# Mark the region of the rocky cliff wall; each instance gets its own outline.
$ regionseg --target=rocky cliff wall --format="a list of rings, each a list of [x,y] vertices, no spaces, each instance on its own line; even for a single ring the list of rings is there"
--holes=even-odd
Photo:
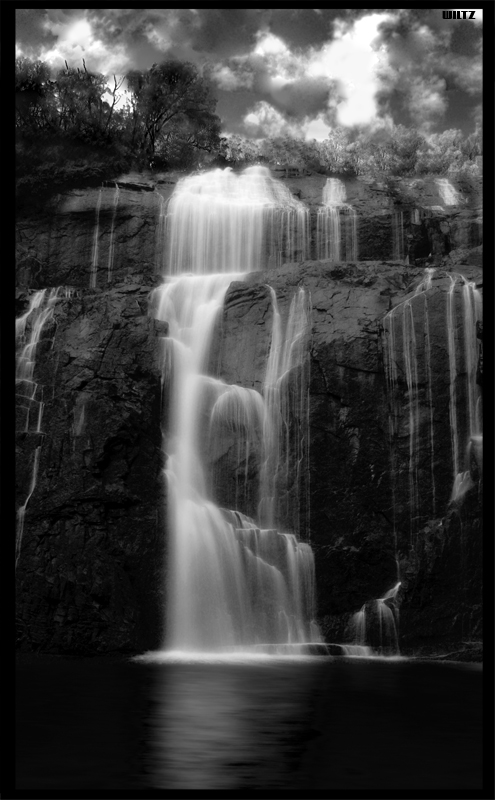
[[[44,393],[41,432],[25,431],[22,422],[16,434],[18,507],[25,502],[32,478],[35,450],[41,445],[36,485],[27,507],[17,572],[19,639],[23,647],[40,651],[85,653],[117,650],[134,651],[160,642],[162,625],[164,544],[163,529],[164,499],[161,471],[160,428],[161,388],[157,357],[158,339],[165,333],[147,313],[147,286],[128,284],[105,292],[61,291],[51,320],[45,324],[36,352],[35,378]]]
[[[225,381],[259,389],[272,329],[268,286],[275,288],[281,313],[286,315],[294,291],[301,285],[311,295],[312,329],[310,368],[310,431],[308,527],[303,521],[302,532],[308,530],[315,555],[319,620],[327,641],[351,641],[351,617],[369,599],[381,597],[400,579],[400,633],[403,650],[409,651],[481,637],[481,473],[476,463],[471,464],[472,486],[463,498],[450,502],[454,482],[449,406],[451,399],[449,368],[447,311],[450,273],[440,272],[427,291],[415,294],[425,277],[422,269],[380,263],[346,265],[312,262],[249,276],[245,284],[233,284],[226,298],[222,332],[224,346],[217,373]],[[392,398],[386,368],[387,328],[383,321],[393,307],[399,316],[407,299],[413,306],[417,331],[417,385],[410,397],[403,371],[402,341],[396,342],[398,367],[402,375],[397,390],[400,396]],[[458,369],[456,402],[459,418],[468,404],[466,374]],[[456,289],[458,358],[463,339],[461,280]],[[463,458],[469,435],[465,418],[457,431]],[[480,284],[480,270],[467,267],[463,272],[465,279]],[[225,458],[224,481],[238,465],[233,454],[230,463]],[[418,422],[411,456],[411,407]],[[428,361],[424,347],[425,307],[428,312]],[[219,503],[225,498],[220,485]]]
[[[359,248],[380,253],[379,260],[346,264],[313,261],[276,268],[231,285],[212,351],[212,369],[226,381],[260,390],[271,336],[272,310],[268,285],[274,288],[283,316],[298,286],[311,295],[312,315],[309,410],[310,448],[302,526],[315,552],[319,622],[328,641],[350,641],[350,618],[367,600],[381,596],[400,578],[400,637],[404,651],[449,649],[455,643],[481,637],[481,473],[476,460],[470,466],[472,484],[460,502],[450,503],[452,483],[447,302],[452,270],[482,286],[479,258],[479,196],[473,191],[463,209],[441,217],[409,215],[429,248],[440,230],[439,269],[429,290],[414,295],[425,274],[421,266],[387,263],[390,256],[391,207],[398,202],[384,189],[357,182],[348,186],[348,200],[364,220]],[[101,190],[69,193],[36,217],[20,217],[18,314],[25,310],[28,290],[48,286],[71,286],[60,292],[52,319],[43,330],[36,357],[35,379],[43,389],[42,433],[17,433],[19,506],[29,494],[35,450],[40,446],[38,478],[26,511],[18,569],[20,645],[26,649],[81,653],[140,650],[157,646],[162,638],[166,538],[161,446],[161,411],[168,389],[159,382],[160,338],[167,333],[149,315],[149,295],[163,268],[163,217],[174,183],[143,184],[137,176]],[[395,435],[391,435],[391,393],[386,371],[387,313],[411,300],[418,341],[423,342],[427,308],[431,363],[428,383],[422,343],[418,360],[417,416],[420,421],[414,466],[417,491],[411,495],[410,462],[410,399],[404,377],[395,387]],[[227,436],[210,454],[216,472],[218,501],[228,503],[238,459]],[[308,203],[314,218],[325,178],[289,179],[290,188]],[[246,512],[254,509],[258,465],[255,458],[249,468]],[[94,251],[99,197],[97,287],[89,288]],[[460,434],[464,453],[466,424]],[[432,458],[431,425],[436,443]],[[466,403],[460,388],[459,407]]]
[[[152,276],[160,276],[166,268],[166,249],[164,245],[164,224],[168,201],[179,175],[126,175],[99,189],[78,189],[54,196],[48,205],[35,214],[32,209],[20,210],[17,228],[17,285],[31,289],[61,285],[89,287],[93,271],[96,286],[104,288],[125,280],[140,282]],[[427,176],[420,179],[388,179],[384,182],[361,179],[345,179],[347,203],[355,209],[357,217],[357,248],[359,261],[388,260],[400,259],[417,266],[467,264],[480,267],[482,238],[482,178],[474,179],[469,182],[452,180],[457,192],[457,205],[445,204],[437,178]],[[322,193],[327,177],[316,175],[308,177],[291,178],[284,181],[292,192],[308,206],[310,219],[310,258],[317,258],[317,212],[322,203]],[[394,242],[394,228],[400,225],[400,242]]]

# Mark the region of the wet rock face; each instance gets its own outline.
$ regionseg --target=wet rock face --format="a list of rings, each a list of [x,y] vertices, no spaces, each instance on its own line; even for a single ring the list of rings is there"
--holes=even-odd
[[[51,325],[45,328],[37,352],[36,379],[43,388],[42,444],[36,488],[28,505],[17,572],[20,646],[48,652],[98,653],[115,650],[133,651],[159,644],[162,626],[164,545],[163,528],[164,503],[160,451],[160,376],[157,368],[160,332],[153,320],[141,311],[147,304],[147,287],[125,285],[103,294],[84,292],[59,299]],[[35,435],[17,433],[18,462],[27,468],[18,473],[19,504],[23,503],[29,491]]]
[[[164,236],[165,213],[178,176],[167,177],[133,174],[111,183],[105,183],[100,189],[74,190],[59,195],[36,214],[31,210],[19,218],[17,229],[17,284],[31,289],[61,285],[89,287],[93,269],[95,285],[102,288],[127,280],[140,281],[165,274],[167,257]],[[429,258],[433,265],[464,263],[480,265],[480,260],[466,260],[466,255],[482,244],[481,177],[463,182],[452,177],[457,193],[457,205],[445,205],[437,179],[431,176],[423,179],[389,179],[384,182],[364,178],[344,179],[348,202],[357,214],[357,245],[359,261],[407,259],[411,265],[425,266],[423,260]],[[317,212],[321,205],[326,176],[316,175],[283,179],[291,192],[305,203],[309,210],[310,258],[317,258]],[[393,218],[401,213],[402,237],[398,257],[393,232]]]
[[[318,617],[327,641],[350,641],[350,618],[365,602],[381,596],[397,582],[397,559],[401,577],[400,638],[405,649],[481,635],[480,571],[481,553],[480,498],[483,478],[476,450],[472,450],[472,487],[459,505],[448,505],[452,486],[448,344],[446,334],[447,272],[455,271],[480,284],[480,239],[475,194],[457,215],[404,213],[405,244],[411,261],[434,252],[439,269],[427,301],[433,413],[431,409],[424,359],[419,363],[417,494],[412,515],[409,429],[411,409],[400,355],[395,437],[391,448],[391,400],[386,371],[387,337],[383,321],[389,310],[412,298],[417,343],[424,354],[426,299],[413,293],[424,276],[423,268],[390,261],[391,209],[397,201],[435,205],[433,189],[412,187],[410,196],[391,199],[386,189],[350,181],[347,200],[359,213],[359,247],[368,261],[351,265],[316,262],[284,265],[231,284],[214,334],[210,371],[224,381],[260,391],[264,380],[273,320],[270,286],[275,290],[283,319],[299,285],[311,295],[312,315],[309,382],[310,445],[301,510],[301,535],[309,537],[315,555]],[[159,646],[162,637],[166,546],[162,443],[162,409],[167,407],[168,386],[161,386],[160,339],[168,333],[165,325],[151,319],[149,296],[163,269],[163,208],[174,184],[148,184],[136,176],[119,186],[117,206],[115,186],[102,187],[96,289],[89,288],[99,190],[65,194],[45,216],[19,220],[20,291],[17,297],[17,314],[26,311],[26,287],[65,285],[81,288],[67,297],[62,290],[52,319],[45,327],[37,350],[35,379],[43,388],[42,433],[16,434],[18,506],[28,496],[36,447],[41,447],[37,485],[28,504],[18,569],[19,644],[23,649],[65,653],[134,652]],[[216,501],[230,508],[238,485],[232,477],[240,462],[238,438],[226,431],[211,444],[206,435],[202,447],[214,473]],[[240,510],[256,515],[259,452],[254,446],[242,467],[246,489]],[[313,226],[325,177],[289,179],[287,183],[309,206]],[[430,422],[434,430],[434,458],[429,441]],[[481,385],[483,361],[479,358],[477,378]],[[430,491],[434,475],[435,505]]]
[[[76,190],[60,195],[52,201],[50,207],[38,215],[19,219],[17,235],[18,284],[35,289],[45,286],[68,285],[81,288],[90,286],[92,268],[96,270],[96,287],[104,288],[126,280],[143,281],[151,276],[161,274],[163,249],[162,242],[163,230],[160,224],[161,213],[176,184],[141,184],[131,181],[122,181],[114,185],[107,185],[98,189]]]
[[[421,644],[421,621],[449,608],[450,620],[439,625],[425,624],[424,637],[433,636],[437,642],[457,636],[460,612],[466,616],[462,634],[479,629],[479,594],[470,575],[480,569],[479,524],[471,496],[479,492],[480,484],[477,478],[468,503],[449,507],[453,478],[449,411],[450,395],[447,325],[447,295],[451,284],[448,275],[439,273],[426,293],[414,294],[424,275],[422,270],[391,264],[337,265],[313,262],[250,276],[246,284],[233,284],[225,300],[218,373],[225,381],[260,388],[269,345],[271,320],[269,298],[263,283],[274,287],[282,314],[286,314],[292,293],[299,284],[311,294],[312,310],[311,376],[310,385],[309,529],[315,560],[319,620],[327,640],[349,641],[351,616],[369,599],[381,597],[398,581],[398,567],[403,584],[401,599],[408,623],[401,618],[401,630],[406,647]],[[401,303],[410,298],[417,342],[417,385],[411,407],[405,374],[402,334],[403,326]],[[395,357],[399,374],[398,395],[392,400],[385,367],[387,343],[383,320],[391,307],[397,306]],[[229,497],[228,486],[237,463],[234,440],[224,442],[217,463],[219,502]],[[462,368],[456,392],[460,447],[463,452],[468,436]],[[463,340],[461,289],[460,283],[454,299],[456,327],[453,333],[460,367]],[[249,464],[247,481],[249,498],[255,497],[259,463]],[[418,422],[411,473],[411,413]],[[464,599],[461,612],[451,580],[455,573]],[[474,544],[465,562],[465,537],[473,525]],[[427,531],[440,525],[441,536],[432,549]],[[426,358],[424,330],[428,329],[429,368]],[[477,279],[475,272],[464,270],[466,279]],[[450,570],[449,578],[438,578],[443,569]],[[393,435],[391,429],[392,401],[395,417]],[[241,318],[249,319],[249,325],[239,325]]]

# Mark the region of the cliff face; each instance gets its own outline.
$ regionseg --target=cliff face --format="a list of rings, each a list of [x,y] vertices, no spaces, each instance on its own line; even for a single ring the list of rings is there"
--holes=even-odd
[[[473,483],[465,496],[452,503],[453,474],[449,412],[451,396],[449,368],[447,302],[451,281],[442,271],[424,293],[414,294],[423,279],[423,270],[391,264],[334,265],[323,262],[309,262],[250,276],[245,284],[234,284],[227,294],[222,329],[223,352],[218,373],[226,381],[259,389],[270,341],[271,317],[267,284],[275,289],[281,313],[286,315],[295,289],[302,285],[311,296],[313,322],[310,365],[309,455],[310,535],[315,558],[319,621],[328,641],[350,641],[352,616],[369,599],[381,597],[397,582],[399,570],[401,582],[400,628],[402,649],[436,646],[481,636],[481,471],[474,459],[469,467]],[[402,331],[403,306],[408,299],[417,331],[417,386],[409,393],[404,370],[403,341],[397,341],[395,356],[401,376],[393,397],[385,368],[389,332],[384,321],[392,306]],[[456,403],[459,418],[467,405],[465,373],[457,370]],[[465,331],[461,321],[462,286],[455,289],[458,359]],[[464,469],[464,452],[469,439],[468,421],[458,419],[460,469]],[[465,267],[464,278],[480,282],[479,270]],[[424,348],[425,308],[428,314],[428,360]]]
[[[141,281],[163,274],[164,260],[163,243],[166,209],[178,176],[149,176],[131,175],[97,189],[78,189],[54,197],[48,206],[35,215],[20,211],[17,229],[17,284],[31,289],[62,285],[88,287],[94,271],[96,286],[101,288],[126,280]],[[358,261],[407,259],[410,265],[425,266],[427,260],[430,265],[450,267],[457,264],[481,266],[482,225],[482,178],[462,182],[457,193],[456,205],[448,205],[442,196],[443,188],[433,176],[419,179],[390,179],[387,183],[362,179],[346,180],[347,203],[355,210],[358,219],[357,236]],[[322,193],[327,177],[317,175],[311,176],[284,180],[292,193],[307,204],[310,214],[310,258],[317,258],[317,212],[322,203]]]
[[[452,341],[460,354],[466,337],[461,277],[451,296],[453,272],[480,286],[479,256],[480,232],[479,186],[464,191],[465,203],[448,214],[428,207],[441,204],[435,180],[404,181],[388,187],[357,181],[347,184],[347,200],[357,211],[359,254],[367,263],[340,264],[318,261],[284,265],[231,284],[214,341],[211,367],[225,381],[260,390],[270,344],[272,317],[270,287],[274,288],[283,318],[299,285],[312,297],[309,402],[309,446],[302,531],[310,536],[315,556],[319,622],[328,641],[350,641],[350,617],[369,599],[381,597],[401,576],[400,635],[403,649],[444,647],[481,636],[481,529],[479,509],[482,475],[479,455],[471,449],[467,467],[463,457],[469,437],[469,421],[458,412],[459,470],[471,474],[464,496],[451,503],[453,484],[451,414]],[[81,653],[140,650],[158,646],[162,636],[166,545],[161,443],[161,411],[168,393],[160,378],[160,339],[167,331],[149,315],[149,295],[163,269],[164,214],[174,183],[145,182],[135,175],[100,190],[76,191],[57,198],[52,208],[19,220],[18,314],[25,311],[29,291],[47,286],[71,286],[60,290],[51,320],[45,324],[36,352],[35,380],[43,391],[41,432],[18,425],[18,506],[22,506],[30,492],[34,462],[38,458],[37,481],[26,508],[18,570],[20,645],[26,649]],[[217,480],[217,502],[230,505],[233,471],[239,467],[234,441],[225,436],[209,454]],[[325,177],[288,179],[289,188],[309,205],[313,233]],[[393,214],[402,213],[403,247],[410,264],[392,260]],[[407,380],[406,320],[412,320],[417,359],[413,388]],[[466,365],[457,355],[455,408],[466,408]],[[258,465],[254,456],[248,471],[245,511],[253,513]],[[439,268],[430,285],[415,293],[424,276],[424,259],[431,253]],[[397,381],[390,383],[390,316],[393,308]]]
[[[29,491],[36,448],[41,444],[36,487],[27,506],[18,570],[19,589],[18,610],[20,640],[25,647],[51,652],[132,651],[160,640],[164,552],[160,436],[160,376],[156,359],[157,341],[163,333],[147,314],[147,287],[129,283],[106,293],[62,292],[51,320],[44,326],[36,354],[36,380],[43,391],[42,431],[17,432],[19,506],[24,503]]]

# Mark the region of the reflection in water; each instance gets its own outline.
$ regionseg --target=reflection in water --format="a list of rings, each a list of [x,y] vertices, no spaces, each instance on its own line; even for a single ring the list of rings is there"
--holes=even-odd
[[[72,659],[30,656],[18,665],[16,685],[16,789],[57,791],[65,798],[68,790],[136,790],[131,796],[149,796],[143,790],[202,790],[219,791],[240,790],[299,790],[304,798],[313,790],[390,790],[395,798],[398,790],[463,790],[466,798],[481,786],[481,665],[376,658],[314,657],[211,658],[168,654],[160,663],[152,654],[129,661],[109,658]]]
[[[288,786],[287,773],[296,769],[297,761],[294,751],[309,713],[308,701],[309,685],[314,675],[315,663],[290,661],[260,659],[257,663],[203,664],[171,664],[156,667],[154,687],[154,708],[149,723],[151,727],[149,749],[145,767],[148,784],[158,788],[195,789],[224,789],[284,787]]]

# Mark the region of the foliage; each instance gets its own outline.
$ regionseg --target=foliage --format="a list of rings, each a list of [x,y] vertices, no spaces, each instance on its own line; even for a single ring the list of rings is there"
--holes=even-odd
[[[477,172],[476,157],[482,153],[481,134],[479,129],[465,138],[460,130],[449,130],[426,137],[415,130],[398,124],[390,129],[375,131],[363,130],[356,133],[342,128],[335,128],[324,141],[308,141],[287,136],[253,141],[237,135],[227,136],[221,139],[219,152],[225,162],[234,166],[266,161],[273,164],[302,166],[316,172],[355,175],[384,176],[390,175],[403,176],[426,173],[447,174],[453,172],[474,176]]]
[[[400,176],[428,173],[445,174],[455,172],[469,177],[477,174],[476,158],[483,152],[480,128],[467,137],[454,129],[426,136],[401,124],[376,130],[335,128],[321,141],[282,136],[253,140],[236,134],[220,137],[221,122],[215,113],[216,102],[207,73],[200,74],[194,64],[171,61],[153,65],[149,70],[129,72],[125,78],[109,77],[88,70],[83,59],[81,68],[65,67],[53,75],[46,63],[23,57],[16,59],[15,85],[18,182],[26,189],[71,179],[76,175],[85,175],[85,181],[110,178],[130,167],[193,168],[213,162],[237,167],[257,163],[297,166],[325,174]]]
[[[190,162],[193,148],[209,151],[218,147],[220,121],[214,113],[215,103],[208,80],[202,77],[194,65],[175,61],[169,61],[159,65],[155,64],[147,71],[132,71],[126,76],[130,97],[128,109],[129,120],[130,148],[141,154],[143,160],[152,164],[156,156],[164,166],[182,160]]]
[[[220,122],[214,111],[216,102],[207,79],[202,77],[193,65],[170,60],[143,72],[133,71],[127,75],[127,89],[124,96],[124,77],[109,80],[102,74],[89,71],[84,61],[81,68],[73,68],[67,64],[53,76],[47,64],[22,57],[17,59],[15,77],[17,166],[18,189],[23,193],[57,187],[79,175],[85,182],[110,178],[130,167],[168,166],[197,167],[200,152],[218,155]]]

